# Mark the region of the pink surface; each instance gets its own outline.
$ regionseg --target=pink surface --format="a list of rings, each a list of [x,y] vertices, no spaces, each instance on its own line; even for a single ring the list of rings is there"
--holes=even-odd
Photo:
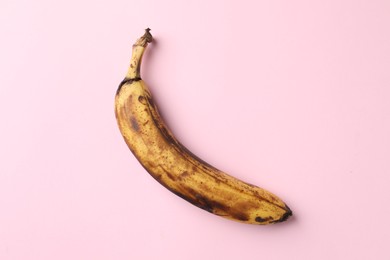
[[[0,140],[0,259],[5,260],[196,259],[390,259],[389,243],[390,155],[390,2],[386,0],[276,1],[136,1],[130,0],[96,1],[2,0],[0,4],[0,117],[2,121]],[[146,173],[128,150],[117,128],[113,110],[114,94],[128,67],[132,42],[142,34],[145,27],[150,27],[156,40],[149,48],[143,64],[143,77],[149,85],[170,128],[189,149],[213,165],[235,176],[268,189],[282,197],[294,211],[294,217],[287,222],[272,226],[255,226],[240,224],[214,216],[191,205],[167,191]]]

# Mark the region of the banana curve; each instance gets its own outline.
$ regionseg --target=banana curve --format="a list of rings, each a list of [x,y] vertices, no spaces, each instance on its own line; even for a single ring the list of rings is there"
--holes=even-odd
[[[134,44],[132,60],[128,75],[118,88],[115,100],[115,112],[119,128],[129,148],[150,175],[170,191],[194,205],[214,214],[236,221],[254,224],[270,224],[285,221],[293,213],[283,201],[273,194],[259,187],[239,180],[219,170],[198,157],[191,152],[175,138],[162,119],[147,87],[140,76],[140,65],[143,53],[148,42],[145,35],[150,34],[148,30],[137,42],[143,41],[143,44]]]

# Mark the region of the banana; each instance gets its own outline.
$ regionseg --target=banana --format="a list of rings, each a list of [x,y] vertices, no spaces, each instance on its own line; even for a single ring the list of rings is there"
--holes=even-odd
[[[126,76],[119,86],[115,98],[115,114],[120,131],[130,150],[150,175],[166,188],[175,194],[198,207],[219,216],[232,220],[244,223],[265,225],[286,221],[292,214],[290,208],[277,196],[259,187],[239,180],[215,168],[192,153],[177,140],[165,124],[161,117],[148,88],[140,75],[141,62],[146,46],[153,40],[149,27],[143,36],[137,40],[133,46],[130,66]]]

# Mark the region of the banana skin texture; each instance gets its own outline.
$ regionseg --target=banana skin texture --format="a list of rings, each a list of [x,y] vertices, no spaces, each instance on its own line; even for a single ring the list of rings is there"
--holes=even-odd
[[[150,29],[146,29],[145,33],[133,46],[130,66],[126,76],[119,86],[115,98],[115,114],[120,131],[130,150],[150,175],[162,185],[175,194],[196,206],[209,212],[225,218],[244,223],[265,225],[286,221],[292,214],[290,208],[277,196],[261,188],[235,178],[215,168],[192,153],[179,142],[167,127],[160,115],[147,86],[140,76],[140,69],[143,54],[148,44],[153,40]]]

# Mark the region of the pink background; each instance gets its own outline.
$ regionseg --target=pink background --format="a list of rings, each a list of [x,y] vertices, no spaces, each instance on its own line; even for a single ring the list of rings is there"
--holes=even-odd
[[[156,1],[113,0],[101,1],[1,0],[0,5],[0,117],[2,122],[0,140],[0,259],[5,260],[210,259],[390,259],[389,241],[390,157],[390,6],[389,0],[271,1]],[[115,90],[127,71],[132,44],[149,26],[156,40],[149,48],[143,64],[143,78],[149,84],[162,113],[173,132],[190,150],[215,166],[243,180],[262,186],[281,196],[294,211],[294,217],[287,222],[272,226],[244,225],[216,217],[191,205],[167,191],[146,173],[127,148],[117,128],[113,110]]]

